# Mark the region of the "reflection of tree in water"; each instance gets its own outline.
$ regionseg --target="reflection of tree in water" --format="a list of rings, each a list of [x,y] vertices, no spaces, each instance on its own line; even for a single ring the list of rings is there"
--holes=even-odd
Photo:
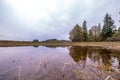
[[[98,62],[98,66],[100,61],[102,65],[108,66],[112,66],[112,62],[113,54],[116,55],[119,53],[120,53],[120,52],[115,53],[115,52],[109,50],[103,49],[98,49],[90,48],[75,46],[73,46],[69,48],[69,53],[71,57],[72,57],[74,61],[78,63],[78,62],[82,60],[82,61],[86,62],[87,58],[88,57],[91,61],[96,62]],[[120,64],[120,56],[118,57],[117,55],[116,57],[119,62],[119,66]]]
[[[49,46],[45,46],[51,48],[63,47],[63,48],[68,46],[60,45],[47,45]]]
[[[111,57],[112,52],[110,50],[102,49],[103,50],[99,50],[99,53],[102,59],[103,64],[109,66],[113,65],[112,64],[112,55]]]
[[[71,57],[72,57],[74,61],[78,63],[81,59],[82,60],[86,61],[87,55],[87,48],[83,48],[78,46],[72,46],[71,48],[70,46],[69,53]]]
[[[89,58],[92,60],[90,61],[97,62],[100,60],[100,55],[98,51],[98,49],[89,49],[87,53]]]
[[[40,45],[36,45],[32,47],[38,48],[39,46]]]
[[[118,69],[120,69],[120,51],[112,51],[112,56],[117,59],[118,63],[119,67],[118,65]]]

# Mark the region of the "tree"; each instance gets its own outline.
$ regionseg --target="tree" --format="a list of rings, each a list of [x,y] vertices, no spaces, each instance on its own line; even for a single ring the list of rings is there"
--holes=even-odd
[[[118,29],[118,32],[120,32],[120,26]]]
[[[39,40],[38,39],[34,39],[33,42],[39,42]]]
[[[82,29],[81,28],[77,23],[74,28],[70,31],[69,36],[70,34],[69,39],[73,42],[78,42],[82,41]]]
[[[118,29],[109,40],[112,41],[120,41],[120,26]]]
[[[111,17],[112,16],[107,13],[106,15],[105,15],[103,28],[101,34],[102,39],[105,40],[109,37],[113,37],[111,36],[115,33],[114,32],[115,27],[114,22]]]
[[[98,41],[102,40],[101,39],[101,30],[102,32],[101,28],[101,24],[99,22],[98,27]]]
[[[101,24],[99,22],[98,27],[99,35],[100,37],[101,31]]]
[[[88,37],[87,30],[87,24],[86,20],[84,20],[83,25],[83,41],[87,41]]]
[[[94,27],[93,25],[89,31],[89,40],[92,41],[99,41],[100,39],[100,25],[96,26],[96,24]]]
[[[92,30],[90,28],[88,36],[89,41],[94,41],[94,38]]]

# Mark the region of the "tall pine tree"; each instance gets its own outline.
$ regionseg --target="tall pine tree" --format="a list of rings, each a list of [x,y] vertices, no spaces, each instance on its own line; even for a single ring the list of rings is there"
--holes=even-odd
[[[101,39],[101,30],[102,32],[101,28],[101,24],[99,22],[98,27],[98,35],[99,33],[98,37],[98,41],[102,40]]]
[[[102,39],[105,40],[109,37],[113,37],[111,36],[115,33],[114,32],[115,27],[114,22],[111,17],[112,16],[107,13],[106,15],[105,15],[103,28],[101,34]]]
[[[83,36],[83,41],[87,41],[88,39],[87,27],[87,23],[86,20],[84,20],[83,25],[83,31],[82,38]]]

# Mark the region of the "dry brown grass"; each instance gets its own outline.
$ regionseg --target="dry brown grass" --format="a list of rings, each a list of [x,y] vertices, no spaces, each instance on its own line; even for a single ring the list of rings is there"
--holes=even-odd
[[[109,49],[113,49],[120,50],[120,42],[28,42],[18,41],[20,42],[16,41],[17,42],[13,41],[3,42],[0,41],[0,46],[2,47],[17,46],[56,46],[54,47],[61,46],[80,46],[85,47],[86,46],[95,47],[99,47]]]

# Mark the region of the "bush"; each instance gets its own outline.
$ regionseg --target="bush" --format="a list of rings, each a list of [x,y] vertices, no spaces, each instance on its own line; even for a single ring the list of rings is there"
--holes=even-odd
[[[34,38],[33,42],[39,42],[39,40],[35,39]]]

